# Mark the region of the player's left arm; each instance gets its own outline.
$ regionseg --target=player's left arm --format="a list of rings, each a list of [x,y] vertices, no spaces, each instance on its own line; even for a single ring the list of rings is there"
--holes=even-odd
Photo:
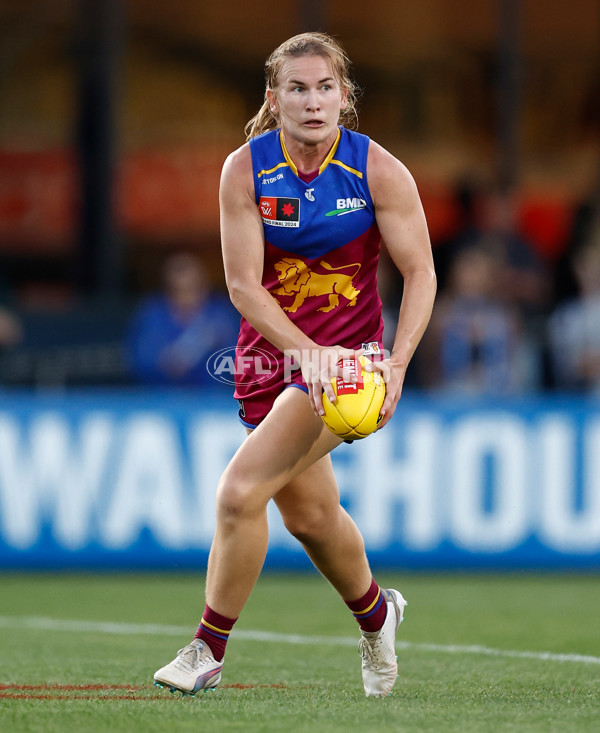
[[[379,427],[384,426],[392,416],[401,394],[407,367],[424,333],[431,316],[436,290],[436,278],[429,235],[423,209],[414,179],[403,164],[378,144],[371,141],[369,147],[367,170],[370,191],[374,202],[376,219],[383,241],[391,257],[404,279],[404,288],[392,352],[389,358],[382,362],[374,362],[372,368],[382,371],[386,379],[386,397],[381,410],[382,420]]]

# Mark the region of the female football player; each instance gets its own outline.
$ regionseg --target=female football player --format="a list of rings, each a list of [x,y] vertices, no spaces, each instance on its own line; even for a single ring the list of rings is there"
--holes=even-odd
[[[342,442],[322,423],[322,396],[335,402],[331,377],[349,375],[336,365],[340,358],[381,351],[383,326],[376,274],[381,239],[403,277],[404,287],[392,355],[382,361],[373,361],[369,367],[385,374],[387,393],[381,409],[381,428],[391,419],[400,396],[406,369],[430,318],[437,284],[426,223],[416,185],[404,165],[379,145],[356,131],[356,88],[349,76],[349,60],[334,38],[322,33],[304,33],[282,43],[266,61],[266,91],[263,106],[247,126],[248,142],[231,154],[224,164],[220,186],[221,231],[225,275],[231,299],[242,316],[237,353],[236,397],[249,435],[226,468],[218,486],[216,532],[208,560],[205,609],[195,639],[154,675],[156,684],[190,694],[219,684],[227,639],[258,578],[268,549],[267,504],[273,498],[289,531],[300,541],[313,563],[338,592],[360,625],[363,684],[367,696],[388,696],[397,676],[395,638],[406,602],[398,590],[380,588],[372,576],[359,529],[341,505],[329,453]],[[270,352],[280,367],[275,375],[263,382],[252,371],[253,360],[242,358],[256,347]]]

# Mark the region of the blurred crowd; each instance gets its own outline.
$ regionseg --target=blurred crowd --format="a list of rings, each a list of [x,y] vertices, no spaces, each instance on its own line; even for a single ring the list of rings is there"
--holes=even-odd
[[[163,291],[145,297],[135,309],[128,325],[125,343],[126,360],[131,373],[140,384],[167,386],[209,386],[215,383],[205,367],[211,354],[236,343],[240,319],[226,297],[210,288],[206,272],[200,259],[188,253],[177,253],[166,259],[163,271]]]
[[[452,236],[433,245],[438,279],[438,296],[429,328],[418,350],[410,372],[409,385],[419,388],[462,395],[505,396],[551,391],[600,395],[600,219],[595,201],[585,201],[575,213],[571,231],[558,258],[547,256],[520,232],[517,213],[517,198],[511,189],[494,188],[485,192],[466,184],[456,187],[456,208],[460,213],[458,226]],[[386,311],[392,320],[398,299],[389,297],[391,289],[386,280],[388,302]]]
[[[600,395],[600,218],[595,200],[585,201],[575,213],[570,234],[558,257],[546,257],[519,230],[516,197],[511,190],[495,189],[483,191],[465,183],[456,188],[457,227],[450,237],[432,244],[438,277],[438,295],[430,325],[407,374],[407,387],[460,395],[505,396],[551,391]],[[211,354],[236,343],[239,319],[222,287],[212,283],[200,253],[177,251],[165,256],[156,290],[136,296],[114,319],[102,308],[96,322],[104,324],[104,335],[93,319],[76,322],[68,312],[53,332],[48,319],[39,323],[22,318],[18,308],[0,299],[0,385],[68,386],[72,384],[117,384],[217,388],[205,366]],[[383,252],[378,279],[384,305],[386,348],[392,348],[394,326],[402,292],[402,280]],[[94,346],[85,336],[98,335]]]

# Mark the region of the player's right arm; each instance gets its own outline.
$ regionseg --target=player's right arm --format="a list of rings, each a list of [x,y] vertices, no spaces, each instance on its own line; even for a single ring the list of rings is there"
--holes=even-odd
[[[309,349],[315,346],[314,342],[292,323],[262,284],[264,260],[264,241],[263,226],[254,195],[250,149],[248,143],[228,157],[223,168],[219,192],[221,240],[226,281],[232,303],[251,325],[280,350]]]
[[[334,402],[335,398],[329,379],[338,374],[334,358],[332,368],[314,370],[308,360],[323,352],[323,347],[318,345],[290,320],[273,297],[262,285],[264,261],[264,236],[263,225],[255,199],[250,147],[246,144],[228,156],[222,172],[219,192],[221,239],[226,282],[232,303],[246,320],[271,343],[283,352],[308,356],[301,364],[303,375],[309,389],[309,396],[316,412],[322,412],[321,399],[322,388]],[[339,357],[353,354],[344,349],[340,349]],[[317,358],[317,363],[322,367],[322,360]]]

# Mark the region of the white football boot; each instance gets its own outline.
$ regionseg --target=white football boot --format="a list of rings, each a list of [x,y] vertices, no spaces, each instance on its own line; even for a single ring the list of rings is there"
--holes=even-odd
[[[397,656],[395,650],[395,639],[397,630],[403,619],[404,608],[408,604],[399,591],[392,589],[382,589],[381,590],[387,605],[387,612],[385,621],[381,629],[376,632],[362,632],[362,637],[359,643],[359,652],[362,658],[362,675],[366,697],[384,697],[390,694],[398,674]]]
[[[220,681],[223,663],[215,660],[210,648],[199,639],[194,639],[189,645],[179,650],[176,658],[168,664],[157,671],[154,676],[154,684],[160,687],[167,687],[171,692],[180,691],[185,695],[193,695],[201,690],[214,689]]]

